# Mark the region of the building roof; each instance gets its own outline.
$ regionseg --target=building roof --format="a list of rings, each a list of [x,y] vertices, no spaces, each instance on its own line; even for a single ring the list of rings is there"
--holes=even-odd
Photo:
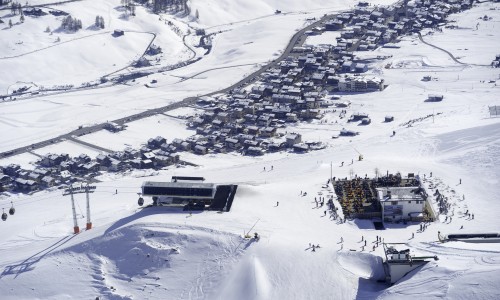
[[[378,199],[381,201],[391,201],[412,200],[423,200],[422,194],[417,193],[420,187],[383,187],[381,188],[377,188]],[[391,197],[387,197],[389,191],[390,191]]]

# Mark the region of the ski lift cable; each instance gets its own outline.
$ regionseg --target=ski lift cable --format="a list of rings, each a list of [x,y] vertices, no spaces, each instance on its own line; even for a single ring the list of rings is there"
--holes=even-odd
[[[80,213],[84,219],[84,217],[85,217],[83,213],[79,204],[79,202],[76,198],[74,201],[75,201],[79,209]]]

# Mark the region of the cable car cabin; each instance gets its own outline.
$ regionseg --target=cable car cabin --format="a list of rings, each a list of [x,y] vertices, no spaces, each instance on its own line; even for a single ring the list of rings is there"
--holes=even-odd
[[[217,187],[214,183],[192,182],[157,182],[145,181],[142,186],[142,195],[146,197],[152,197],[153,201],[153,205],[183,206],[189,204],[196,203],[200,205],[207,206],[211,205],[215,197]]]

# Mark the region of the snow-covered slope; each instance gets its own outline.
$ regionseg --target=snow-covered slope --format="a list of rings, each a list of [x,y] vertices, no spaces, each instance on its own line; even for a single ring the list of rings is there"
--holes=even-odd
[[[301,155],[283,152],[255,158],[233,154],[198,156],[184,152],[181,158],[197,163],[199,167],[174,168],[157,172],[147,170],[101,176],[91,200],[93,229],[74,235],[69,197],[62,196],[60,190],[50,190],[28,195],[0,195],[0,208],[8,209],[12,200],[17,210],[15,215],[0,223],[0,293],[2,299],[176,299],[481,299],[496,299],[500,269],[500,246],[496,244],[437,243],[437,232],[497,232],[500,227],[498,193],[498,165],[500,118],[489,118],[488,105],[499,104],[498,71],[489,67],[457,64],[441,51],[424,44],[413,36],[403,38],[400,49],[379,49],[369,55],[389,56],[369,71],[385,78],[390,87],[381,92],[342,96],[351,103],[350,112],[369,112],[373,123],[366,127],[349,124],[335,112],[326,113],[324,124],[317,121],[284,129],[302,133],[306,140],[321,140],[329,146],[325,149]],[[6,103],[0,107],[0,133],[4,150],[75,129],[77,125],[98,122],[164,104],[230,84],[256,67],[243,67],[212,72],[181,82],[170,73],[154,75],[159,79],[158,89],[147,89],[143,86],[151,77],[132,85]],[[376,170],[427,175],[426,186],[433,185],[450,199],[453,222],[445,222],[445,215],[420,233],[419,224],[391,225],[384,231],[376,231],[370,221],[336,222],[315,206],[315,198],[334,194],[324,185],[330,175],[349,178],[352,174],[374,176]],[[218,66],[231,64],[264,62],[285,45],[295,30],[303,25],[308,15],[273,16],[275,8],[287,12],[338,6],[330,1],[305,2],[296,0],[282,1],[193,1],[192,5],[199,10],[200,20],[192,26],[217,26],[231,30],[216,37],[214,52],[194,65],[175,71],[174,75],[190,75]],[[229,213],[206,212],[187,213],[161,207],[138,209],[137,195],[144,180],[169,181],[172,175],[195,175],[217,183],[237,183],[239,187],[232,209]],[[438,256],[440,261],[430,263],[391,287],[376,282],[381,276],[380,261],[383,254],[381,247],[372,248],[376,235],[388,242],[405,242],[416,254]],[[170,118],[155,117],[130,124],[130,129],[114,135],[99,133],[84,137],[87,141],[114,149],[141,143],[142,133],[166,135],[170,138],[187,136],[188,132]],[[497,43],[499,34],[491,27],[479,26],[475,42],[487,54],[464,57],[464,62],[483,64]],[[498,4],[486,3],[456,16],[458,23],[474,24],[475,19],[486,12],[498,19]],[[425,40],[453,52],[456,38],[446,31],[423,36]],[[112,12],[118,1],[85,1],[66,5],[65,10],[109,4]],[[117,29],[132,23],[142,30],[155,26],[141,17],[132,22],[114,16],[113,22],[121,22]],[[78,223],[83,229],[86,221],[85,196],[76,195]],[[95,152],[66,143],[50,147],[48,151]],[[343,127],[360,131],[360,136],[343,139],[330,138]],[[24,154],[0,161],[3,165],[17,161],[25,165],[36,155]],[[423,102],[429,93],[442,93],[445,97],[442,103]],[[241,237],[252,228],[262,236],[258,242]],[[396,118],[392,123],[381,122],[388,113]],[[264,17],[234,26],[224,24]],[[422,82],[424,75],[431,75],[439,80]],[[473,221],[465,216],[466,211],[475,213]],[[362,237],[369,245],[362,252]],[[270,49],[263,50],[256,46],[267,44]],[[354,2],[345,2],[340,8],[346,8]],[[312,252],[311,243],[321,247]],[[365,160],[355,161],[361,152]],[[276,37],[265,37],[266,30]],[[5,29],[0,35],[14,33]],[[39,149],[35,154],[47,153]]]

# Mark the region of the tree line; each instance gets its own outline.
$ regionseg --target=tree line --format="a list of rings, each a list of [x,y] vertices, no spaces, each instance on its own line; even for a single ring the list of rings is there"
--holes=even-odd
[[[187,3],[188,0],[153,0],[152,3],[152,8],[154,13],[157,13],[167,11],[175,13],[183,13],[187,15],[190,14],[190,8]]]

